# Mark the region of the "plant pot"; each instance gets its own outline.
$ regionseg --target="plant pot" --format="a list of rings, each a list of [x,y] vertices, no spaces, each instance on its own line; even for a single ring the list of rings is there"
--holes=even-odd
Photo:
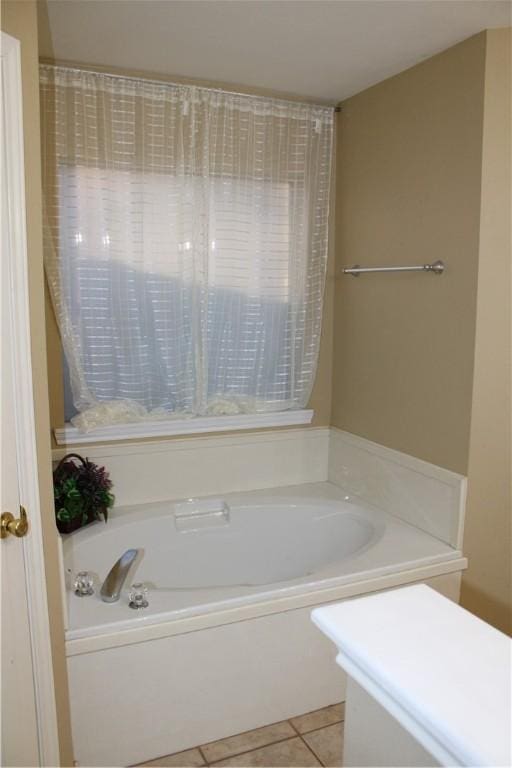
[[[77,517],[70,520],[56,520],[58,531],[62,534],[68,534],[83,527],[81,517]]]
[[[90,524],[100,520],[99,514],[105,519],[105,508],[99,508],[96,512],[88,512],[86,522],[83,522],[81,517],[72,518],[74,519],[67,521],[57,519],[56,521],[59,532],[63,534],[68,534],[73,532]]]

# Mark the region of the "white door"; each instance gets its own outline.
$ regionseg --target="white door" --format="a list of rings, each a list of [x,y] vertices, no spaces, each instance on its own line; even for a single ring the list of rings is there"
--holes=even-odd
[[[1,766],[35,766],[39,764],[39,757],[28,607],[24,574],[25,564],[23,540],[10,535],[0,542],[1,572],[1,667],[2,671],[1,712]],[[14,393],[12,377],[12,350],[9,306],[10,300],[5,259],[2,259],[1,369],[2,373],[0,498],[2,511],[10,511],[17,517],[20,504],[17,464],[14,416]],[[5,196],[2,194],[2,253],[5,254],[5,225],[6,221]]]
[[[57,765],[59,760],[45,580],[40,517],[33,406],[28,303],[20,60],[18,40],[1,33],[1,148],[1,276],[0,307],[1,327],[0,338],[1,394],[0,497],[2,517],[2,537],[0,541],[1,575],[1,766]],[[15,525],[22,504],[27,509],[29,525],[26,535],[18,538],[24,527]],[[6,512],[11,513],[14,520],[7,526]]]

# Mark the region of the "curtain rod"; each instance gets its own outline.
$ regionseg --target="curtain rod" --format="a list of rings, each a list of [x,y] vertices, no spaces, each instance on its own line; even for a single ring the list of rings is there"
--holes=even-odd
[[[267,96],[245,92],[233,91],[223,88],[203,86],[190,83],[179,83],[170,81],[147,78],[100,71],[92,69],[48,63],[44,62],[40,62],[40,67],[65,70],[71,72],[95,74],[127,81],[140,82],[157,85],[173,87],[192,87],[202,90],[230,95],[247,97],[261,99],[270,99],[300,106],[306,106],[329,110],[336,112],[342,111],[339,106],[325,105],[312,102],[299,101],[273,96]]]

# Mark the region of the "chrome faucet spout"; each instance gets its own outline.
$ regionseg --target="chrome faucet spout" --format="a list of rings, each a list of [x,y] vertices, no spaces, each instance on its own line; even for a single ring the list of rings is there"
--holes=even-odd
[[[101,599],[105,602],[114,602],[119,600],[122,589],[129,572],[137,557],[140,551],[139,549],[128,549],[116,562],[111,569],[104,582],[100,591]]]

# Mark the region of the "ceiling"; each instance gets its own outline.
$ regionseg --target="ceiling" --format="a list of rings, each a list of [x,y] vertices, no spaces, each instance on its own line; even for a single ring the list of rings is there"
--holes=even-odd
[[[484,29],[510,25],[512,4],[507,0],[48,0],[47,7],[41,6],[40,23],[40,55],[48,58],[183,77],[272,90],[328,102],[337,102],[417,63]]]

